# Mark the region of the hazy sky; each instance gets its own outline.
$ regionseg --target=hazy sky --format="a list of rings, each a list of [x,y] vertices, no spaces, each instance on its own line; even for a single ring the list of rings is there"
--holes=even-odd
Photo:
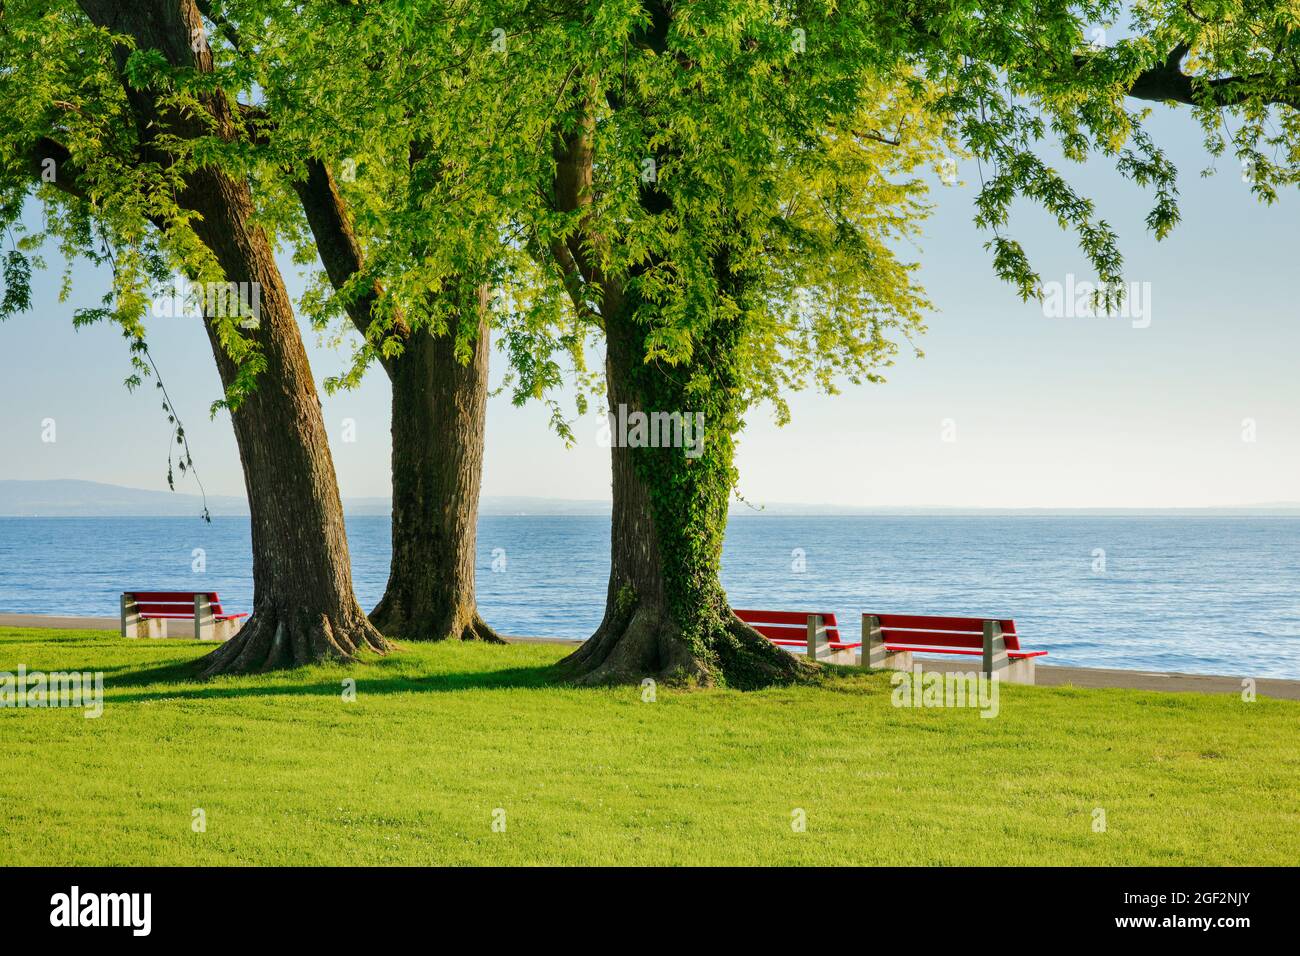
[[[969,185],[940,189],[917,259],[936,310],[922,343],[925,359],[904,354],[884,385],[849,387],[840,396],[795,395],[791,425],[776,429],[768,409],[754,410],[739,445],[740,491],[750,500],[877,506],[1103,507],[1218,506],[1300,500],[1300,304],[1295,289],[1300,207],[1293,193],[1271,208],[1255,202],[1233,158],[1220,159],[1218,176],[1199,177],[1208,160],[1189,112],[1159,107],[1152,128],[1180,167],[1183,221],[1166,241],[1157,244],[1142,226],[1149,198],[1102,162],[1064,171],[1097,200],[1101,214],[1120,230],[1129,280],[1150,284],[1150,318],[1045,317],[1040,303],[1025,304],[993,276],[984,236],[971,225],[974,165],[959,170]],[[57,303],[59,258],[50,252],[54,270],[39,278],[35,310],[0,327],[0,478],[79,478],[147,488],[165,488],[166,421],[151,385],[130,395],[121,384],[129,369],[125,341],[109,326],[73,331],[70,305]],[[542,407],[516,409],[504,395],[489,402],[484,494],[609,498],[608,451],[597,444],[598,419],[578,423],[578,446],[569,450],[549,431]],[[205,336],[196,319],[162,319],[152,323],[151,348],[189,432],[196,463],[209,493],[243,494],[242,479],[229,419],[208,420],[207,408],[221,390]],[[358,391],[322,399],[343,495],[388,495],[389,401],[386,378],[377,367]],[[1012,227],[1048,283],[1091,278],[1084,258],[1042,213],[1027,207]],[[305,332],[318,382],[343,367],[346,358]],[[75,304],[94,304],[105,289],[103,277],[79,264]],[[42,442],[44,419],[55,421],[55,442]],[[355,442],[343,442],[344,419],[355,420]],[[504,358],[494,352],[498,380]],[[303,283],[287,276],[296,295]]]

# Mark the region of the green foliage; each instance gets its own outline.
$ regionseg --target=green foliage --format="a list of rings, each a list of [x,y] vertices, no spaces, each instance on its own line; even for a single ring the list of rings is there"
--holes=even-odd
[[[904,257],[929,209],[930,172],[973,157],[980,179],[974,221],[988,231],[992,268],[1025,299],[1040,295],[1041,278],[1014,233],[1013,211],[1032,204],[1074,235],[1110,306],[1123,288],[1120,240],[1095,204],[1045,158],[1055,148],[1072,164],[1101,156],[1153,195],[1147,226],[1160,239],[1178,222],[1176,171],[1143,127],[1145,111],[1129,108],[1133,84],[1179,44],[1206,102],[1195,111],[1209,131],[1230,107],[1247,121],[1235,143],[1262,176],[1256,187],[1263,199],[1295,173],[1295,111],[1285,110],[1271,145],[1291,151],[1285,162],[1265,159],[1256,134],[1277,109],[1264,104],[1293,84],[1294,19],[1265,4],[1226,3],[1194,13],[1172,0],[1126,10],[1111,0],[1044,6],[1029,0],[937,0],[915,3],[599,0],[554,9],[508,0],[475,5],[445,0],[349,4],[234,0],[216,5],[238,34],[218,32],[223,89],[241,90],[266,118],[253,147],[219,143],[212,152],[255,177],[260,215],[306,264],[315,254],[291,185],[309,159],[326,163],[348,207],[366,267],[344,283],[319,275],[302,304],[320,327],[336,325],[353,302],[380,289],[365,340],[333,387],[354,384],[370,363],[400,351],[399,322],[468,341],[477,331],[471,295],[481,283],[496,288],[492,313],[516,401],[547,401],[554,430],[569,441],[573,432],[553,396],[566,381],[578,384],[579,411],[601,383],[584,356],[601,338],[628,357],[633,398],[645,411],[703,412],[709,440],[697,460],[676,449],[635,449],[632,459],[651,492],[675,614],[702,655],[725,638],[725,604],[715,580],[737,436],[751,407],[766,401],[784,423],[792,390],[880,381],[903,345],[915,348],[929,308],[915,264]],[[591,184],[571,206],[556,192],[557,138],[590,129]],[[1239,103],[1212,102],[1213,77],[1227,71],[1248,75]],[[1127,15],[1127,34],[1104,46],[1089,42],[1097,24],[1115,33]],[[160,84],[158,64],[139,59],[140,78]],[[1261,28],[1272,52],[1257,48]]]
[[[1266,202],[1298,176],[1297,110],[1268,104],[1296,101],[1297,13],[1293,4],[1229,0],[1193,5],[1167,0],[1131,7],[1105,0],[1044,7],[1029,0],[929,0],[905,4],[716,0],[674,3],[601,0],[548,9],[524,0],[416,0],[353,3],[228,0],[206,4],[213,72],[174,69],[155,50],[136,50],[126,61],[126,81],[203,120],[197,97],[216,91],[246,105],[243,137],[154,138],[169,165],[136,162],[137,139],[106,35],[90,27],[74,3],[16,0],[0,13],[0,224],[13,223],[32,185],[30,147],[47,136],[68,150],[83,199],[42,185],[46,230],[65,254],[94,255],[106,243],[117,251],[112,319],[139,336],[155,264],[194,278],[219,276],[173,200],[183,175],[199,163],[214,163],[255,180],[260,221],[306,265],[316,254],[291,185],[309,158],[326,162],[348,204],[367,268],[337,288],[320,274],[301,304],[323,327],[339,321],[347,304],[381,284],[375,323],[338,386],[355,384],[369,362],[399,351],[395,320],[468,339],[474,334],[470,296],[480,281],[510,292],[495,300],[519,401],[545,398],[568,377],[587,395],[597,386],[582,356],[600,325],[601,289],[592,286],[566,315],[564,282],[534,261],[556,239],[582,231],[605,275],[635,278],[638,296],[656,312],[647,329],[647,356],[671,363],[689,361],[710,311],[718,222],[734,223],[727,241],[734,267],[748,270],[766,307],[752,311],[741,349],[746,402],[767,401],[784,422],[791,389],[879,380],[900,345],[922,332],[927,304],[912,265],[898,257],[926,212],[923,169],[968,151],[982,173],[975,220],[990,231],[993,268],[1027,298],[1041,285],[1026,250],[1008,234],[1014,201],[1027,198],[1075,234],[1106,290],[1119,288],[1123,265],[1114,231],[1041,153],[1050,139],[1074,162],[1098,152],[1155,195],[1147,225],[1162,238],[1177,221],[1175,172],[1124,100],[1136,77],[1178,48],[1201,102],[1194,110],[1214,156],[1231,149]],[[590,211],[558,210],[550,201],[552,128],[570,126],[581,109],[594,110],[598,161]],[[222,323],[218,336],[246,370],[225,400],[235,403],[256,381],[257,351],[234,323]],[[666,208],[649,215],[641,204],[647,160]],[[1095,25],[1119,35],[1113,43],[1089,46]]]
[[[287,3],[237,0],[220,5],[226,18],[238,25],[239,45],[232,61],[257,90],[259,111],[268,118],[253,163],[260,214],[305,264],[315,262],[315,239],[306,226],[293,186],[310,159],[324,162],[348,208],[351,228],[364,253],[364,269],[343,282],[319,272],[300,305],[318,327],[338,327],[350,305],[379,288],[370,323],[347,371],[329,382],[330,387],[352,387],[373,361],[398,355],[402,347],[399,325],[457,337],[464,358],[477,331],[477,288],[485,284],[494,289],[493,310],[516,375],[515,400],[542,399],[564,379],[553,353],[575,349],[571,371],[580,378],[586,373],[579,350],[583,333],[563,314],[554,293],[537,280],[537,266],[526,253],[518,212],[538,201],[535,191],[549,161],[549,118],[572,58],[582,55],[560,19],[525,2]],[[568,437],[567,426],[552,401],[558,429]]]
[[[148,131],[150,155],[168,155],[168,163],[141,161],[141,131],[127,107],[125,85],[155,88],[163,105],[207,117],[194,96],[211,89],[215,79],[167,67],[157,50],[131,51],[121,77],[114,60],[113,46],[131,49],[129,37],[113,37],[93,27],[73,2],[7,2],[0,17],[0,180],[0,225],[13,225],[21,214],[23,198],[33,194],[42,206],[42,227],[25,238],[33,248],[53,240],[69,264],[80,257],[111,269],[112,280],[103,307],[78,311],[74,322],[113,321],[131,343],[145,340],[153,293],[179,272],[193,281],[224,281],[223,273],[190,229],[191,217],[176,202],[187,174],[198,165],[218,159],[207,137],[188,139]],[[210,317],[240,372],[223,399],[214,408],[238,402],[252,387],[263,364],[253,344],[230,317]],[[57,143],[59,155],[41,154],[39,145]],[[128,385],[138,383],[141,370],[137,361]],[[63,298],[69,293],[70,271],[65,274]]]
[[[28,311],[32,307],[31,290],[31,276],[32,272],[30,259],[18,249],[13,249],[4,255],[2,271],[4,287],[3,295],[0,299],[0,320],[8,318],[17,312]]]
[[[1128,7],[1114,0],[1043,6],[1028,0],[927,0],[904,4],[716,0],[674,3],[601,0],[548,9],[523,0],[416,0],[353,3],[232,0],[207,4],[212,73],[171,68],[156,50],[135,50],[126,61],[126,81],[203,120],[197,97],[216,91],[249,105],[244,137],[154,138],[170,164],[137,163],[138,129],[129,119],[108,36],[90,27],[73,2],[10,1],[0,16],[0,225],[13,223],[33,185],[29,151],[41,136],[67,149],[83,199],[42,185],[48,235],[67,253],[89,255],[105,243],[117,249],[113,318],[137,335],[155,264],[197,278],[216,274],[173,198],[186,171],[207,162],[255,179],[261,222],[308,264],[315,254],[291,185],[309,157],[326,161],[345,196],[366,255],[366,270],[338,288],[317,281],[302,304],[318,323],[334,323],[347,303],[382,282],[378,321],[340,385],[353,384],[369,362],[401,347],[391,334],[394,317],[469,340],[474,326],[464,305],[478,282],[519,291],[497,299],[521,400],[543,396],[565,378],[558,354],[589,391],[579,319],[600,323],[598,289],[570,316],[561,315],[558,278],[535,270],[534,254],[577,230],[585,215],[550,204],[551,130],[589,99],[596,121],[593,254],[607,275],[636,277],[638,295],[657,311],[647,335],[647,355],[670,362],[689,361],[710,299],[716,241],[705,225],[733,221],[728,243],[735,267],[750,270],[767,305],[744,335],[744,386],[749,400],[767,400],[786,419],[785,393],[809,383],[832,392],[840,381],[877,381],[899,344],[922,331],[925,300],[911,266],[897,257],[926,211],[920,170],[965,149],[981,163],[976,222],[990,230],[994,269],[1028,298],[1040,285],[1026,252],[1006,231],[1016,199],[1029,199],[1070,230],[1106,287],[1118,287],[1123,266],[1113,231],[1040,153],[1051,138],[1073,162],[1100,152],[1156,197],[1147,223],[1160,238],[1177,222],[1175,172],[1124,100],[1136,77],[1178,49],[1201,103],[1194,108],[1213,156],[1232,150],[1265,202],[1298,180],[1298,121],[1295,67],[1299,16],[1293,4],[1253,0],[1161,1]],[[256,351],[229,322],[219,330],[237,362],[251,366],[227,399],[235,402],[255,378]],[[670,213],[640,208],[647,159]],[[1089,32],[1099,25],[1118,38],[1090,47]]]

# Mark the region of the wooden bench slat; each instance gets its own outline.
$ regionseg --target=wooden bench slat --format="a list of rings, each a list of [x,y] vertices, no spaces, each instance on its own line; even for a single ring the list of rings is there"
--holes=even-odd
[[[162,591],[127,591],[122,593],[130,594],[137,603],[184,603],[193,604],[193,599],[196,594],[206,594],[209,601],[215,602],[219,599],[216,592]]]
[[[806,624],[801,628],[774,627],[761,624],[751,624],[761,635],[775,643],[788,643],[802,645],[806,645]],[[837,643],[840,639],[840,634],[838,628],[827,628],[825,632],[828,641]]]
[[[982,625],[979,631],[959,631],[942,628],[902,628],[885,624],[883,617],[881,631],[886,642],[895,641],[927,642],[952,647],[983,647]],[[1021,650],[1018,638],[1014,631],[1007,631],[1004,627],[1003,636],[1008,650]]]
[[[997,619],[963,617],[885,614],[877,615],[883,628],[931,630],[982,633],[984,621]],[[1015,624],[1012,619],[999,620],[1004,634],[1015,634]]]
[[[140,615],[140,619],[157,620],[194,620],[194,612],[189,614],[144,614]],[[248,614],[212,614],[212,620],[233,620],[236,618],[248,618]]]
[[[156,604],[136,605],[135,611],[143,617],[193,617],[193,604],[186,605],[175,605],[171,604],[165,605]],[[220,615],[225,613],[223,608],[218,604],[211,604],[211,610],[214,615]]]
[[[129,595],[132,601],[134,610],[141,618],[164,619],[181,619],[194,617],[194,599],[199,596],[206,596],[214,619],[227,620],[250,616],[246,613],[230,614],[223,611],[217,592],[135,592],[125,591],[124,595]]]
[[[828,628],[837,626],[836,616],[832,613],[810,611],[804,612],[774,611],[743,609],[733,609],[733,613],[743,621],[750,624],[759,623],[770,625],[795,626],[802,628],[806,627],[807,617],[811,614],[820,615]]]
[[[769,636],[768,640],[780,646],[791,646],[795,647],[806,648],[807,644],[806,638],[803,640],[794,640],[783,638],[770,638]],[[833,650],[848,649],[859,647],[861,646],[861,642],[848,643],[839,641],[827,641],[825,646]]]
[[[880,622],[877,637],[890,652],[914,651],[924,653],[948,653],[974,656],[983,654],[983,629],[986,618],[889,614],[872,615]],[[1024,659],[1047,655],[1048,651],[1027,651],[1021,647],[1013,620],[988,618],[998,622],[1007,656],[1014,659]]]
[[[892,643],[888,642],[884,645],[887,650],[894,652],[937,653],[982,656],[982,649],[957,648],[950,646],[944,646]],[[1008,657],[1018,659],[1028,658],[1047,655],[1048,651],[1026,651],[1020,650],[1014,651],[1008,650]]]
[[[955,654],[979,656],[983,653],[982,647],[977,649],[967,647],[947,645],[930,645],[888,642],[883,646],[891,652],[902,652],[906,651]]]

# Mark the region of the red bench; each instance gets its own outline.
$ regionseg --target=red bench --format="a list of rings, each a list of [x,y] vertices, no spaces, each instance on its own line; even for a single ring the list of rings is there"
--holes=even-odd
[[[149,592],[124,592],[121,596],[121,632],[123,637],[168,637],[169,622],[192,620],[194,640],[227,640],[235,634],[248,614],[224,613],[217,592],[183,592],[153,591]]]
[[[1013,619],[995,620],[976,618],[909,615],[876,615],[864,614],[862,620],[863,651],[861,661],[863,667],[911,670],[913,653],[981,656],[982,673],[1010,682],[1034,684],[1034,659],[1046,655],[1047,651],[1029,651],[1021,648]]]
[[[860,642],[843,642],[834,614],[823,612],[803,612],[733,609],[734,614],[773,643],[786,649],[801,649],[813,660],[825,660],[835,663],[854,664],[853,649],[860,647]]]

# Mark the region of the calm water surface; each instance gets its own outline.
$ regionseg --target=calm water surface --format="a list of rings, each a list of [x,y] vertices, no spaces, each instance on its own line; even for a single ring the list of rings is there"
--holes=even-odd
[[[738,516],[729,523],[722,576],[733,605],[835,612],[853,634],[862,611],[1013,616],[1027,645],[1048,650],[1055,664],[1300,678],[1300,518],[1072,517],[817,517]],[[120,592],[129,589],[216,589],[229,610],[249,610],[252,602],[251,556],[247,518],[215,518],[210,526],[195,518],[0,518],[0,612],[115,616]],[[479,523],[478,583],[480,606],[487,619],[505,634],[585,638],[599,622],[608,581],[608,517],[484,516]],[[352,517],[347,522],[356,589],[364,607],[372,607],[382,593],[389,564],[389,526],[387,517]],[[202,549],[207,568],[200,574],[192,570],[195,549]]]

